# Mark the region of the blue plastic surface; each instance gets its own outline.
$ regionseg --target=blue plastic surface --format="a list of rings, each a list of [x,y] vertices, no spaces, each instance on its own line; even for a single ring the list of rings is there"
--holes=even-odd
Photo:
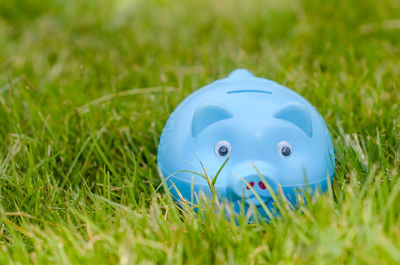
[[[226,78],[218,80],[196,91],[180,103],[170,116],[161,135],[158,151],[158,165],[161,177],[165,179],[175,200],[183,199],[196,203],[197,194],[201,192],[211,196],[211,191],[205,179],[191,172],[204,173],[199,160],[203,163],[209,176],[214,177],[228,157],[230,158],[218,176],[214,186],[220,198],[232,201],[237,212],[244,200],[245,210],[253,203],[264,217],[266,214],[262,209],[260,200],[255,196],[254,190],[269,209],[273,210],[273,200],[260,175],[261,174],[269,186],[276,192],[281,188],[291,203],[296,204],[296,194],[308,186],[313,191],[317,189],[325,191],[334,174],[335,161],[334,150],[329,132],[322,117],[310,103],[297,93],[270,80],[256,77],[247,70],[239,69],[234,71]]]

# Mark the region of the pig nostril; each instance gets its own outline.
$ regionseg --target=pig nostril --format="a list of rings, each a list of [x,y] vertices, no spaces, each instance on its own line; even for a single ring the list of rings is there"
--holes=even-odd
[[[248,189],[246,190],[250,190],[250,187],[249,186],[254,187],[255,183],[254,185],[254,182],[250,182],[249,185],[248,184],[246,188]]]
[[[258,184],[261,189],[264,190],[266,189],[266,187],[264,183],[260,181]]]

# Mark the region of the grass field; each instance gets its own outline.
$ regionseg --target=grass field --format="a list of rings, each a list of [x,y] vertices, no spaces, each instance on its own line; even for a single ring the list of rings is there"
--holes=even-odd
[[[221,1],[204,0],[80,1],[42,0],[12,1],[0,0],[0,190],[0,264],[302,264],[400,264],[400,2],[396,0],[263,1],[255,0]],[[249,225],[244,217],[236,223],[214,213],[213,206],[204,206],[198,214],[189,208],[180,210],[163,189],[156,167],[156,152],[160,133],[168,116],[179,102],[193,91],[239,67],[247,68],[257,75],[274,80],[297,91],[315,105],[330,127],[336,151],[336,174],[332,190],[295,212],[283,211],[282,216],[267,223],[259,222]]]

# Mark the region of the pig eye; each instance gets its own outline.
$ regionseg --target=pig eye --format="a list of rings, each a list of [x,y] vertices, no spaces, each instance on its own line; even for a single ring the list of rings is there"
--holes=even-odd
[[[218,157],[224,157],[229,156],[231,151],[231,147],[230,143],[224,140],[220,140],[215,146],[215,152]]]
[[[285,141],[282,141],[278,143],[278,152],[281,156],[286,157],[290,156],[292,154],[293,148],[292,150],[292,146],[289,142]]]

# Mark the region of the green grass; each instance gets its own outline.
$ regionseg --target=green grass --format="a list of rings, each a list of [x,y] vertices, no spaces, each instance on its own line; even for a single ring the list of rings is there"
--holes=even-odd
[[[0,0],[0,205],[0,264],[312,264],[399,264],[400,257],[400,2],[395,0],[262,1],[254,0],[227,1],[197,0],[184,1],[162,0],[77,1],[45,0],[10,1]],[[156,149],[162,128],[172,110],[188,94],[239,67],[247,68],[257,75],[275,80],[297,91],[315,105],[331,129],[337,156],[336,175],[332,191],[319,196],[295,212],[283,210],[281,218],[249,225],[243,216],[237,224],[225,218],[206,205],[197,213],[188,207],[180,210],[163,189],[156,168]]]

